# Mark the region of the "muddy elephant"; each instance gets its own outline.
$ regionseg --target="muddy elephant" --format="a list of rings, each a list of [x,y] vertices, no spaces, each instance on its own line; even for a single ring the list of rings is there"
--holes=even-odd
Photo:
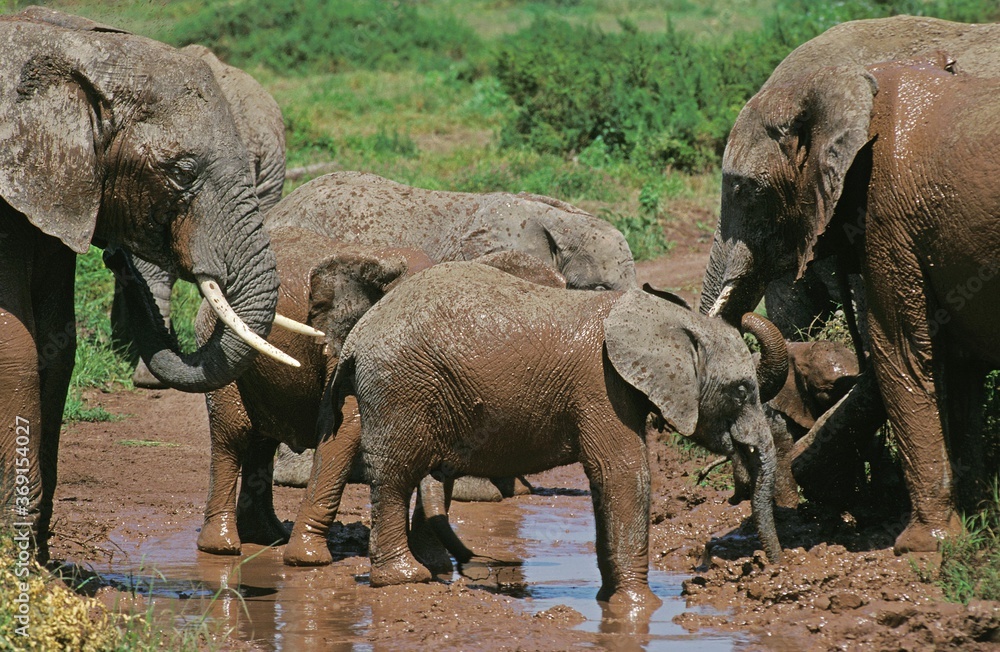
[[[241,70],[220,61],[209,49],[199,45],[188,45],[180,51],[203,60],[209,65],[226,100],[240,136],[249,153],[254,185],[261,211],[267,211],[281,200],[285,171],[285,144],[283,119],[280,108],[272,97],[252,76]],[[170,329],[170,295],[176,280],[175,275],[150,263],[137,259],[136,268],[151,290],[166,325]],[[128,345],[127,318],[123,302],[115,301],[111,314],[113,333],[119,346]],[[143,361],[138,359],[133,377],[134,384],[139,387],[156,388],[164,386],[148,369]]]
[[[877,88],[868,129],[867,220],[862,265],[868,302],[873,366],[898,447],[912,507],[909,524],[896,540],[896,552],[935,550],[942,536],[962,532],[956,512],[955,489],[964,474],[978,476],[976,465],[982,462],[982,441],[966,416],[985,405],[984,384],[986,372],[1000,364],[1000,348],[996,335],[996,317],[1000,312],[1000,223],[1000,192],[996,182],[1000,169],[1000,85],[995,78],[980,78],[929,62],[872,66],[871,74]]]
[[[60,423],[75,353],[74,277],[75,257],[93,244],[117,253],[109,261],[121,272],[128,251],[196,283],[226,320],[195,353],[185,354],[150,316],[158,313],[142,283],[128,283],[125,292],[137,329],[148,334],[139,344],[151,370],[171,387],[200,393],[232,382],[253,360],[254,347],[276,353],[264,340],[274,319],[278,279],[247,163],[248,155],[208,65],[151,40],[127,34],[69,29],[15,15],[0,18],[0,127],[5,145],[0,151],[0,370],[0,454],[5,510],[35,531],[38,557],[44,559],[54,491]]]
[[[875,63],[922,56],[947,59],[941,63],[951,69],[988,76],[1000,73],[1000,51],[996,47],[1000,25],[967,25],[927,18],[899,17],[843,23],[799,47],[785,59],[742,110],[730,134],[723,159],[721,213],[703,283],[700,311],[734,322],[745,311],[756,306],[769,283],[789,273],[799,277],[808,272],[811,262],[836,255],[840,277],[863,273],[862,248],[866,226],[867,171],[870,116],[877,86],[866,67]],[[869,367],[861,373],[853,390],[816,424],[816,447],[845,438],[864,447],[886,416],[875,372]],[[830,458],[823,464],[826,471],[842,467]],[[856,301],[844,301],[848,313]]]
[[[622,290],[636,287],[635,268],[631,252],[622,234],[607,222],[556,199],[531,194],[491,193],[486,194],[434,191],[411,187],[366,172],[338,172],[319,177],[294,190],[267,218],[268,229],[284,225],[306,228],[339,240],[369,245],[409,247],[422,250],[436,262],[469,260],[501,251],[517,250],[542,260],[565,276],[569,288]]]
[[[299,359],[303,366],[295,370],[270,359],[258,358],[237,381],[207,395],[211,440],[210,487],[205,519],[197,544],[202,551],[218,554],[238,554],[244,541],[266,545],[287,541],[287,532],[274,512],[272,498],[272,460],[280,441],[297,450],[316,447],[316,426],[321,398],[339,358],[344,339],[357,320],[400,280],[434,264],[420,250],[366,246],[339,242],[308,230],[281,226],[269,232],[280,278],[279,313],[314,327],[326,335],[322,338],[278,328],[268,337],[271,343]],[[560,274],[530,256],[514,252],[502,252],[478,259],[533,282],[566,286]],[[214,328],[214,314],[202,305],[197,326],[199,340],[208,337]],[[353,403],[344,410],[348,421],[342,428],[344,432],[361,427]],[[465,557],[468,549],[451,546],[453,556]],[[435,514],[443,511],[437,504],[423,510]],[[448,543],[456,540],[445,534],[441,537]],[[242,476],[237,499],[237,479]]]
[[[316,455],[336,469],[312,479],[283,558],[289,565],[330,563],[325,534],[336,515],[349,461],[360,447],[372,490],[371,585],[376,586],[430,579],[429,571],[416,562],[407,545],[406,519],[411,492],[428,472],[447,485],[460,476],[516,475],[581,461],[590,482],[597,525],[596,547],[602,579],[598,600],[627,604],[656,603],[646,583],[650,488],[645,433],[648,414],[653,411],[675,429],[714,451],[751,458],[758,473],[753,509],[764,546],[772,561],[781,557],[773,520],[774,451],[759,399],[757,373],[738,330],[638,289],[622,292],[569,291],[532,284],[474,262],[441,263],[405,281],[364,315],[347,337],[334,378],[325,396],[319,428],[325,436]],[[759,373],[764,393],[774,393],[787,375],[784,341],[773,327],[755,315],[748,318],[765,348]],[[344,399],[352,393],[357,396],[362,428],[354,437],[338,431]]]

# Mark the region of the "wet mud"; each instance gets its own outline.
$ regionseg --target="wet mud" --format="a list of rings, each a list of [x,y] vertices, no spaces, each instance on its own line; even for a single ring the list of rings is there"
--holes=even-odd
[[[939,562],[937,554],[895,558],[890,545],[902,522],[890,518],[862,520],[800,508],[779,513],[778,523],[786,558],[778,566],[766,565],[755,535],[748,504],[729,506],[724,473],[718,470],[703,487],[693,480],[711,458],[651,439],[650,461],[654,479],[649,584],[665,604],[653,613],[633,616],[605,612],[594,599],[600,583],[593,546],[593,516],[585,477],[578,466],[565,467],[530,478],[538,493],[497,503],[453,505],[453,526],[478,556],[459,571],[434,583],[373,589],[367,584],[368,490],[350,484],[330,543],[337,561],[325,568],[291,568],[281,565],[281,550],[245,545],[242,557],[213,556],[198,552],[195,545],[208,483],[208,441],[203,398],[174,391],[134,391],[90,396],[111,412],[132,415],[119,422],[74,424],[66,428],[60,453],[60,482],[56,496],[52,556],[73,565],[80,575],[96,574],[85,586],[122,610],[144,611],[152,604],[166,627],[201,627],[206,618],[211,630],[228,636],[224,649],[271,650],[491,649],[508,650],[621,649],[780,650],[828,649],[957,650],[1000,649],[1000,609],[996,603],[947,604],[935,586],[920,581],[921,573]],[[278,516],[292,520],[302,489],[275,487]]]

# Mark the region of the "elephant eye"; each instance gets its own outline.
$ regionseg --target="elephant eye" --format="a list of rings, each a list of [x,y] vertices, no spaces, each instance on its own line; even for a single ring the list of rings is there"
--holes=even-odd
[[[167,170],[170,180],[176,189],[184,191],[189,190],[194,184],[198,177],[199,167],[196,159],[189,157],[180,157],[169,162],[167,166]]]
[[[750,387],[746,383],[741,383],[734,386],[730,389],[730,394],[736,404],[742,406],[747,402],[750,397],[751,391]]]
[[[596,284],[590,289],[597,291],[606,291],[610,289],[606,285],[602,284]]]

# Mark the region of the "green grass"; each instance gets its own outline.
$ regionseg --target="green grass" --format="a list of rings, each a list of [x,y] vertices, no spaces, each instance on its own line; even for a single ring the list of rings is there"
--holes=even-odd
[[[1000,600],[1000,490],[994,479],[991,498],[984,503],[981,510],[963,517],[964,531],[962,535],[944,540],[941,550],[941,563],[936,580],[948,600],[966,604],[972,599]]]

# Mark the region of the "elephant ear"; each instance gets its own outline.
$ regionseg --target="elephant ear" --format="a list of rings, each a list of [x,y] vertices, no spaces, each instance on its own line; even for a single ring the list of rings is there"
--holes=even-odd
[[[97,150],[100,146],[101,117],[110,113],[108,103],[78,64],[59,54],[65,49],[57,44],[57,37],[68,34],[64,31],[25,23],[11,23],[5,28],[25,33],[5,35],[14,42],[0,72],[0,139],[5,144],[0,150],[0,196],[41,231],[57,238],[78,254],[86,251],[93,235],[101,199],[102,185],[98,175]],[[48,39],[39,41],[33,30],[49,32]]]
[[[339,358],[344,341],[355,324],[390,288],[394,282],[407,273],[409,266],[406,258],[401,255],[385,256],[376,251],[343,251],[332,255],[315,265],[310,274],[309,312],[308,323],[326,334],[326,342],[331,355]]]
[[[796,200],[803,206],[812,207],[814,211],[805,221],[805,231],[799,239],[797,257],[799,278],[813,258],[818,240],[830,224],[844,189],[846,177],[858,153],[870,139],[869,130],[874,97],[877,92],[877,84],[874,77],[860,65],[821,69],[802,82],[806,95],[797,115],[766,127],[771,138],[775,139],[788,165],[800,175]]]
[[[604,321],[605,340],[608,358],[619,375],[632,386],[645,394],[667,422],[681,435],[692,436],[698,423],[700,390],[697,373],[698,359],[698,340],[695,334],[683,326],[688,320],[678,318],[685,310],[639,290],[629,290],[616,303]]]

